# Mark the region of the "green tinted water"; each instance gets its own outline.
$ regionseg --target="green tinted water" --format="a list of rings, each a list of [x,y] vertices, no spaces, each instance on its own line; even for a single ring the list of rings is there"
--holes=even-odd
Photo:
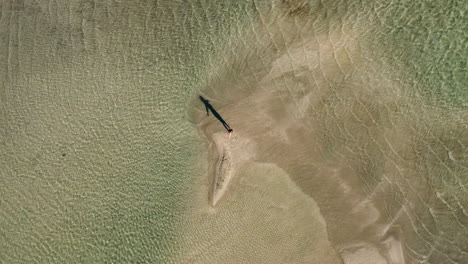
[[[0,261],[6,263],[161,263],[187,260],[187,243],[205,243],[217,237],[215,232],[202,230],[203,237],[181,238],[187,215],[191,215],[193,194],[192,185],[205,176],[200,155],[204,150],[196,130],[187,114],[193,98],[225,59],[222,52],[238,53],[240,62],[248,52],[237,50],[230,42],[242,42],[242,37],[267,9],[276,9],[280,4],[270,7],[269,1],[227,1],[223,2],[203,1],[175,2],[169,1],[76,1],[71,4],[57,1],[18,1],[8,0],[1,3],[0,32],[0,147]],[[397,76],[409,94],[421,94],[428,105],[439,105],[466,113],[468,98],[466,67],[466,4],[462,1],[373,1],[367,2],[341,1],[317,1],[312,4],[323,8],[315,28],[322,30],[357,27],[362,34],[356,36],[361,56],[372,71],[387,76]],[[464,191],[457,180],[444,179],[443,191],[460,198]],[[206,228],[203,217],[192,221],[194,231]],[[439,167],[427,167],[437,180],[439,175],[449,175]],[[458,175],[467,176],[460,162],[454,170]],[[466,157],[466,148],[455,152],[456,158]],[[432,114],[427,119],[443,120],[442,114]],[[435,135],[447,135],[450,131],[441,130]],[[454,143],[452,137],[438,137]],[[246,48],[256,44],[246,41]],[[452,197],[454,203],[466,205]],[[239,203],[231,206],[240,210]],[[464,129],[456,126],[456,133]]]

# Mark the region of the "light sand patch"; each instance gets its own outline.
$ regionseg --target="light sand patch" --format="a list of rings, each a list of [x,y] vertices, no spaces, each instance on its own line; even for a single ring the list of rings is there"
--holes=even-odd
[[[341,251],[341,255],[345,264],[390,264],[381,254],[380,256],[378,249],[370,245],[364,244],[359,245],[355,245]]]
[[[404,264],[405,262],[401,241],[392,236],[389,236],[386,240],[382,242],[388,248],[387,255],[388,262],[392,264]]]
[[[210,189],[210,204],[215,207],[218,202],[224,195],[228,189],[229,184],[236,173],[245,161],[247,161],[254,156],[254,145],[247,138],[243,138],[242,133],[238,132],[228,133],[218,132],[213,135],[213,140],[217,150],[218,160],[216,164],[215,172],[213,174],[212,185]]]
[[[297,264],[301,263],[324,264],[337,264],[342,262],[328,240],[326,224],[316,203],[311,198],[304,194],[283,170],[274,164],[266,164],[246,162],[237,172],[231,181],[229,190],[220,202],[214,208],[207,203],[205,192],[211,187],[206,185],[203,177],[199,177],[195,185],[198,189],[193,197],[190,217],[184,218],[183,229],[179,230],[183,235],[180,243],[181,251],[176,263],[197,263],[212,264],[225,263],[229,264],[248,263],[265,264],[280,263]]]

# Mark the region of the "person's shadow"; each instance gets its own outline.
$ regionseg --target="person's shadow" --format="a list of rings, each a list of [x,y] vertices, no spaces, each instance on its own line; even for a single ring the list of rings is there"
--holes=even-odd
[[[208,100],[201,96],[199,96],[200,100],[204,103],[206,109],[207,115],[208,117],[210,110],[214,116],[220,121],[228,132],[233,132],[233,128],[232,130],[227,123],[213,107],[209,102]]]

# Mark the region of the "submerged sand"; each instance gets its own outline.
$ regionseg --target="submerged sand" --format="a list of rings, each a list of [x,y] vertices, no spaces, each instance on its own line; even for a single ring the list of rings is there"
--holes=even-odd
[[[226,213],[231,219],[225,223],[242,222],[248,217],[263,217],[265,227],[277,227],[283,237],[290,237],[290,229],[282,225],[284,219],[271,207],[256,207],[257,191],[269,188],[268,175],[272,172],[263,166],[273,166],[294,183],[298,191],[318,206],[309,220],[323,219],[323,225],[317,224],[314,228],[325,228],[326,236],[315,236],[312,232],[292,240],[312,251],[319,238],[326,240],[331,263],[460,263],[468,256],[465,248],[468,229],[466,209],[468,202],[466,196],[468,129],[468,113],[465,109],[436,104],[435,98],[421,92],[421,84],[398,58],[384,55],[388,51],[374,46],[375,32],[369,32],[367,23],[337,14],[339,22],[328,24],[332,15],[326,7],[310,5],[293,5],[302,1],[285,1],[287,7],[281,5],[259,14],[260,20],[248,34],[232,37],[234,43],[218,55],[221,62],[210,70],[210,79],[200,85],[200,93],[210,101],[237,134],[237,141],[230,142],[224,129],[217,121],[206,117],[199,102],[193,104],[196,110],[192,117],[207,147],[208,165],[204,177],[210,180],[210,184],[199,186],[198,191],[203,194],[211,192],[211,197],[197,213],[206,212],[206,220],[218,221],[218,213]],[[325,263],[323,254],[313,259],[288,261],[288,253],[283,256],[275,255],[274,263]],[[282,213],[296,225],[306,227],[307,219],[298,217],[295,213],[298,208],[286,207]],[[235,232],[249,231],[251,236],[263,237],[265,229],[249,227]],[[245,172],[242,168],[255,165],[265,170],[256,170],[257,175]],[[282,193],[281,200],[298,198],[291,193]],[[256,181],[253,188],[245,188],[241,182]],[[245,237],[227,237],[229,245]],[[283,13],[285,8],[293,8],[294,12]],[[244,253],[231,248],[236,256]],[[262,222],[256,218],[252,225]],[[242,146],[252,146],[253,151]],[[246,190],[253,192],[249,197]]]
[[[409,1],[405,0],[345,1],[341,0],[167,1],[24,1],[6,0],[0,2],[0,106],[0,262],[9,263],[317,263],[400,263],[463,264],[468,258],[468,90],[466,86],[466,1],[454,0]],[[205,112],[197,96],[204,95],[235,130],[230,141],[222,125]]]
[[[301,19],[276,21],[273,13],[269,13],[254,31],[255,43],[272,43],[251,52],[248,44],[235,47],[245,53],[243,57],[223,54],[227,67],[213,70],[213,79],[208,82],[202,92],[215,106],[238,135],[231,143],[217,120],[208,121],[201,111],[193,116],[207,144],[215,144],[218,150],[210,152],[209,164],[213,168],[206,177],[212,179],[210,204],[217,210],[224,205],[224,201],[236,195],[236,177],[243,178],[241,167],[247,164],[272,164],[281,168],[303,193],[312,199],[320,209],[315,217],[323,218],[326,224],[327,239],[343,263],[396,263],[400,264],[429,261],[433,263],[460,262],[468,254],[463,249],[466,226],[466,192],[463,182],[466,182],[466,162],[460,158],[466,156],[468,141],[468,113],[460,109],[448,110],[432,105],[408,83],[402,82],[399,76],[406,74],[377,59],[368,60],[380,53],[366,49],[365,41],[356,39],[367,29],[358,27],[340,28],[323,32],[306,21],[298,28]],[[240,197],[238,203],[250,203]],[[239,57],[250,59],[246,62],[238,60]],[[254,147],[253,152],[243,146]],[[317,258],[314,263],[322,263]],[[303,243],[316,243],[312,240]]]

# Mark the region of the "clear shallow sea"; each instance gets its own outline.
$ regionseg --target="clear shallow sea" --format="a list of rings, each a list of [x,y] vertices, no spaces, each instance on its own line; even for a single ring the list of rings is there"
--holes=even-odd
[[[373,151],[372,144],[380,145],[379,139],[369,143],[369,154],[388,162],[368,162],[363,171],[391,177],[393,166],[410,173],[395,178],[395,187],[383,186],[383,195],[393,195],[395,203],[405,204],[407,215],[420,215],[400,225],[417,232],[409,239],[408,261],[424,260],[429,263],[452,263],[466,258],[466,221],[467,137],[466,6],[463,1],[374,1],[370,2],[340,1],[310,1],[311,13],[296,12],[292,17],[269,18],[270,14],[285,7],[279,1],[272,6],[268,1],[189,1],[76,1],[70,4],[53,1],[6,1],[0,3],[0,144],[0,262],[9,263],[244,263],[313,263],[319,258],[325,263],[336,263],[337,254],[328,243],[318,244],[328,235],[334,243],[352,240],[333,234],[333,213],[323,208],[326,197],[317,195],[312,182],[303,171],[311,171],[306,156],[299,155],[294,159],[269,154],[275,151],[270,142],[260,163],[275,162],[280,165],[250,164],[233,183],[238,185],[216,210],[207,207],[207,150],[193,114],[197,94],[203,92],[218,100],[220,105],[235,105],[236,101],[258,88],[244,71],[249,68],[252,76],[263,76],[284,52],[288,34],[274,31],[290,20],[308,24],[318,36],[315,41],[306,31],[299,48],[312,46],[318,52],[308,58],[326,62],[333,57],[333,44],[352,43],[338,54],[336,61],[351,61],[345,75],[336,75],[338,67],[322,65],[325,78],[315,77],[319,87],[335,76],[339,78],[326,85],[332,92],[348,86],[352,90],[365,84],[368,98],[379,98],[401,110],[399,115],[382,115],[382,127],[375,128],[397,142],[410,130],[416,151],[401,148],[414,163],[395,158]],[[310,132],[324,142],[326,156],[348,158],[344,146],[355,152],[366,140],[341,132],[342,127],[332,125],[345,119],[339,113],[349,109],[335,107],[347,93],[333,92],[330,109],[311,118],[330,130]],[[282,95],[283,102],[299,102],[309,90],[305,87]],[[369,121],[379,109],[370,103],[355,110]],[[362,179],[367,189],[375,190],[382,178]],[[427,198],[440,200],[433,209],[420,201]],[[350,158],[349,168],[357,170],[359,161]],[[330,32],[329,45],[323,45],[323,33]],[[401,207],[390,205],[387,213],[391,215]],[[410,124],[395,130],[392,122]],[[288,68],[301,59],[291,56]],[[258,39],[248,37],[261,28]],[[262,27],[262,21],[274,21],[269,27]],[[403,181],[405,175],[422,177]],[[290,0],[293,11],[301,6]],[[222,87],[211,85],[217,77]],[[265,109],[272,105],[266,103],[257,109]],[[358,67],[354,68],[354,58],[359,58]],[[413,188],[419,182],[430,183]]]

